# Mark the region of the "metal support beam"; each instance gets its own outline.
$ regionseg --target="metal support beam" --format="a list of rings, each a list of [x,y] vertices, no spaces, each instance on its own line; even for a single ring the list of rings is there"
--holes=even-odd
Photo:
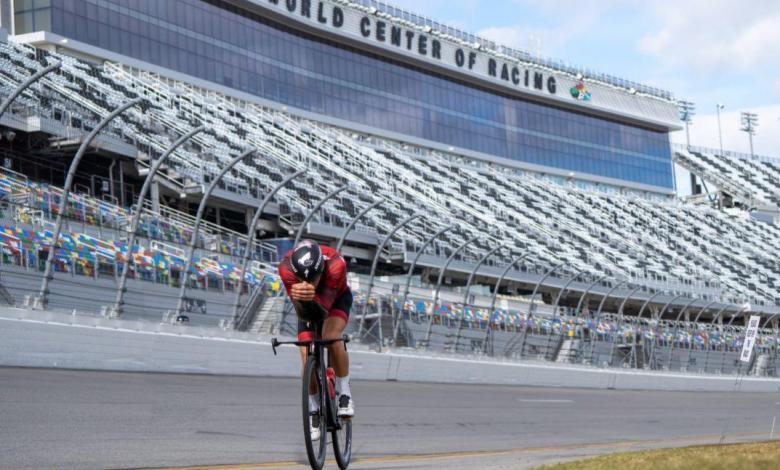
[[[596,315],[594,321],[594,325],[597,329],[601,316],[602,310],[607,300],[611,295],[615,291],[620,287],[624,285],[628,284],[629,280],[625,279],[612,286],[608,292],[603,296],[599,304]],[[589,360],[592,364],[593,358],[593,354],[595,350],[595,335],[593,329],[589,329],[589,335],[591,346],[590,351],[588,355]]]
[[[44,76],[53,71],[61,68],[62,64],[58,62],[37,71],[32,75],[26,79],[19,85],[16,88],[0,105],[0,119],[1,119],[14,100],[26,89]]]
[[[319,201],[315,205],[309,212],[300,226],[295,239],[293,246],[297,246],[302,237],[303,232],[305,228],[315,213],[323,206],[325,202],[347,189],[350,185],[346,184],[335,189],[326,195]]]
[[[505,268],[497,280],[496,284],[493,291],[490,310],[491,320],[495,310],[495,306],[500,286],[510,269],[518,262],[525,259],[532,253],[527,252],[513,259]],[[490,334],[492,330],[491,325],[487,327],[484,342],[484,352],[488,355],[488,345],[490,338]],[[492,351],[490,354],[492,357]]]
[[[409,268],[403,296],[400,309],[400,314],[396,321],[394,328],[394,342],[397,341],[399,326],[402,320],[403,314],[410,290],[411,279],[416,265],[424,251],[434,240],[446,232],[456,227],[455,224],[450,224],[442,228],[428,238],[417,252]]]
[[[546,279],[566,263],[560,262],[547,271],[536,284],[531,296],[531,303],[526,322],[525,320],[520,340],[520,356],[522,359],[529,324],[532,320],[536,306],[536,302],[534,300],[539,288]],[[505,351],[505,355],[507,355],[509,351]]]
[[[353,218],[345,229],[336,247],[336,251],[341,252],[341,249],[348,235],[352,230],[358,221],[366,214],[371,210],[386,201],[383,199],[379,199],[368,206],[361,211]]]
[[[188,253],[181,279],[181,283],[175,315],[176,316],[180,315],[183,308],[184,298],[189,280],[189,274],[197,244],[201,221],[209,200],[213,192],[226,174],[239,163],[256,152],[256,149],[249,149],[233,159],[225,166],[210,184],[206,190],[200,202],[196,216],[191,237]]]
[[[436,287],[434,292],[432,310],[430,314],[428,326],[425,339],[426,349],[430,341],[433,319],[436,313],[440,290],[444,275],[445,272],[454,258],[459,252],[479,238],[477,235],[456,247],[446,260],[444,265],[441,269],[438,277]]]
[[[80,146],[70,165],[69,169],[63,189],[55,226],[53,233],[52,244],[45,263],[44,273],[38,298],[35,306],[39,308],[46,308],[48,302],[49,286],[52,276],[52,264],[56,254],[56,250],[61,232],[63,223],[64,213],[67,212],[70,193],[78,166],[81,160],[88,149],[92,142],[103,129],[114,119],[132,107],[141,104],[144,100],[141,98],[136,98],[118,107],[101,120],[86,137]]]
[[[247,238],[247,245],[243,257],[241,265],[241,274],[236,291],[236,296],[233,314],[234,325],[236,320],[237,322],[240,306],[240,299],[242,292],[248,266],[256,236],[257,225],[266,206],[281,189],[291,181],[306,172],[306,169],[301,169],[286,177],[272,189],[264,198],[261,202],[248,225]]]
[[[689,326],[693,325],[695,329],[699,319],[703,312],[707,310],[709,307],[718,302],[717,299],[709,302],[703,307],[699,311],[691,324],[687,325]],[[690,362],[692,349],[689,346],[688,353],[686,359],[686,369]]]
[[[413,220],[414,220],[423,216],[420,214],[412,214],[394,226],[388,234],[384,238],[377,248],[375,255],[373,259],[370,274],[369,282],[366,294],[366,298],[359,326],[358,332],[359,336],[362,336],[367,311],[371,295],[373,288],[376,271],[380,256],[386,245],[395,234],[399,230]],[[379,335],[380,345],[382,345],[383,337],[382,338],[381,319],[382,311],[378,311],[377,321],[379,325]]]
[[[124,295],[126,291],[126,287],[128,272],[134,264],[134,248],[136,240],[136,235],[143,210],[143,204],[150,186],[156,175],[159,169],[167,160],[172,153],[187,141],[197,134],[204,131],[205,127],[201,126],[189,132],[182,136],[170,145],[162,155],[152,164],[141,188],[138,198],[138,203],[130,225],[129,234],[129,240],[127,244],[127,255],[119,281],[115,301],[111,313],[111,317],[119,317],[123,313]]]
[[[456,336],[456,339],[454,347],[454,351],[457,352],[457,350],[464,321],[465,311],[469,304],[468,300],[469,292],[472,283],[477,271],[488,258],[506,245],[500,243],[498,246],[489,251],[479,259],[475,266],[470,273],[464,290],[464,296],[462,304],[462,311]]]

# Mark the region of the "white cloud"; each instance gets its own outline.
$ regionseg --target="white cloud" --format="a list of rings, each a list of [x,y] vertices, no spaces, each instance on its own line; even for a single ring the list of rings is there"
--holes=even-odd
[[[740,152],[749,153],[749,142],[748,135],[740,130],[740,111],[747,111],[756,113],[760,119],[754,139],[754,154],[780,158],[780,104],[737,110],[725,110],[721,112],[721,126],[724,149]],[[717,114],[713,112],[712,114],[698,115],[694,117],[694,121],[690,128],[691,140],[691,145],[713,148],[719,148]],[[685,132],[681,131],[672,134],[672,141],[679,143],[685,143]]]
[[[729,0],[656,0],[647,4],[648,13],[660,21],[657,29],[641,38],[637,44],[639,51],[654,56],[666,65],[699,67],[709,71],[721,67],[746,70],[753,66],[778,64],[777,47],[780,42],[780,3],[776,0],[754,0],[748,3]]]

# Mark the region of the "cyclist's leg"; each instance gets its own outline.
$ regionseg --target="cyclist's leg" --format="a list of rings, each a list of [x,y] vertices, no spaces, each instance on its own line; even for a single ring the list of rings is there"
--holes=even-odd
[[[309,323],[298,319],[298,336],[297,334],[298,341],[307,341],[313,339],[313,329]],[[299,347],[302,367],[301,370],[301,374],[303,377],[306,360],[308,356],[308,348],[304,346]],[[309,395],[317,395],[316,380],[311,380],[309,390]],[[314,401],[311,406],[314,407]]]
[[[347,352],[342,342],[338,342],[329,346],[329,353],[330,363],[334,370],[336,391],[339,396],[338,415],[344,417],[352,417],[354,413],[354,407],[349,382],[349,360]],[[327,339],[337,339],[341,337],[347,324],[352,303],[352,293],[348,290],[335,301],[324,323],[323,336]]]

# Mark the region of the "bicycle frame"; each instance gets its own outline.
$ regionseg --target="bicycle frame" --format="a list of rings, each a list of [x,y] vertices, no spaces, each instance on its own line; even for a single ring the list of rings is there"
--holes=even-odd
[[[317,362],[320,373],[326,382],[327,388],[326,392],[329,398],[327,401],[328,407],[326,415],[327,432],[341,429],[341,423],[337,416],[335,405],[335,389],[334,382],[335,374],[332,368],[323,361],[325,347],[338,342],[343,342],[346,350],[346,344],[351,341],[349,335],[344,335],[340,338],[327,340],[316,339],[303,341],[292,341],[282,342],[273,337],[271,343],[274,355],[277,355],[276,347],[283,345],[295,345],[301,347],[307,347],[308,354],[314,356]],[[320,338],[320,325],[314,324],[314,338]]]

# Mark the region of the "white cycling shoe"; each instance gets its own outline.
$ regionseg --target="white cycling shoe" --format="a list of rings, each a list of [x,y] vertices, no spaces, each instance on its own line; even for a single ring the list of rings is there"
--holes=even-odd
[[[312,441],[317,441],[321,438],[320,421],[320,416],[318,412],[310,414],[309,418],[310,424],[310,431],[311,429],[310,435]]]
[[[350,418],[354,416],[355,412],[354,407],[354,403],[351,397],[347,395],[340,395],[339,398],[338,409],[337,413],[339,417]]]

